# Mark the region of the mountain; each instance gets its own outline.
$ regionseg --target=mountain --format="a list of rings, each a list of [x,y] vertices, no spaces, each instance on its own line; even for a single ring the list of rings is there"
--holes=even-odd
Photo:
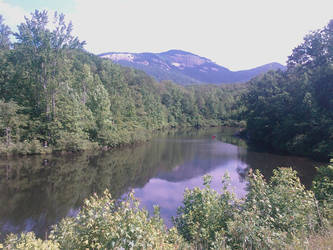
[[[164,80],[170,80],[183,85],[192,84],[211,83],[213,84],[226,83],[245,82],[260,74],[270,70],[285,69],[285,66],[278,63],[272,63],[248,70],[236,71],[232,71],[211,61],[212,60],[181,50],[168,50],[170,51],[159,53],[139,53],[117,52],[112,52],[100,54],[100,57],[109,59],[124,66],[130,67],[144,71],[155,78],[159,81]]]

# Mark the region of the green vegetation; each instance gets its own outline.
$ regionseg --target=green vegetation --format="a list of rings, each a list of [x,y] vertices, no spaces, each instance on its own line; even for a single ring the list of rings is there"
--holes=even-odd
[[[303,44],[295,48],[288,61],[288,69],[284,71],[271,72],[250,81],[249,91],[243,98],[244,105],[247,109],[244,117],[247,123],[246,131],[250,141],[259,144],[269,146],[276,150],[289,152],[296,154],[309,155],[321,159],[328,160],[333,150],[333,52],[333,20],[331,20],[327,26],[306,36]]]
[[[325,178],[326,184],[318,188],[314,182],[314,192],[306,190],[293,170],[289,168],[280,168],[276,170],[268,183],[259,171],[249,173],[248,195],[240,201],[227,189],[229,180],[227,175],[222,179],[223,187],[220,193],[209,187],[211,179],[209,176],[204,177],[204,189],[185,190],[183,206],[178,209],[178,215],[174,220],[175,227],[167,229],[159,215],[159,210],[156,206],[154,215],[150,217],[146,210],[139,207],[139,203],[131,192],[123,201],[115,202],[107,190],[101,197],[94,195],[86,200],[78,215],[72,218],[66,218],[54,226],[47,240],[37,239],[32,232],[17,236],[12,234],[7,236],[2,246],[7,249],[170,249],[291,249],[309,247],[314,240],[322,239],[323,245],[330,244],[327,215],[332,214],[332,210],[327,213],[328,206],[322,204],[332,204],[332,188],[333,182],[332,175],[326,176],[325,171],[321,171],[318,178]],[[329,195],[319,202],[316,198],[323,191]]]
[[[173,127],[200,127],[226,125],[246,126],[246,134],[251,142],[270,147],[276,150],[305,155],[327,160],[333,150],[333,106],[332,102],[333,56],[333,20],[325,27],[306,36],[304,43],[295,48],[288,61],[287,71],[272,71],[254,79],[247,84],[221,85],[179,86],[167,81],[158,83],[143,72],[114,64],[110,61],[88,53],[83,48],[85,43],[72,35],[72,23],[66,23],[63,15],[56,14],[53,19],[53,29],[49,28],[47,11],[36,11],[18,26],[18,32],[13,34],[0,16],[0,155],[49,153],[55,151],[80,151],[101,147],[108,148],[148,140],[153,131]],[[15,37],[15,42],[11,43],[10,35]]]
[[[316,199],[319,201],[321,206],[323,207],[323,211],[325,212],[325,216],[329,219],[330,223],[333,224],[333,174],[333,159],[331,159],[330,164],[327,166],[323,166],[317,169],[317,174],[313,182],[312,190],[313,190],[316,196]]]
[[[102,147],[107,148],[148,140],[153,131],[173,127],[194,127],[228,125],[239,125],[243,114],[247,124],[246,132],[250,140],[283,151],[328,159],[333,151],[333,49],[333,20],[324,28],[305,37],[305,42],[295,49],[289,58],[287,71],[270,72],[251,81],[248,88],[244,85],[214,86],[178,86],[170,82],[157,83],[143,72],[119,66],[84,51],[84,42],[71,35],[72,25],[65,22],[63,15],[54,15],[54,29],[49,28],[47,11],[36,11],[18,27],[18,32],[13,34],[16,40],[11,44],[11,31],[0,16],[0,155],[49,153],[55,151],[70,151],[75,152]],[[8,236],[0,246],[9,249],[85,249],[89,248],[148,249],[241,249],[304,248],[311,237],[315,237],[326,231],[332,221],[333,165],[319,169],[311,191],[304,189],[294,171],[284,168],[276,169],[268,183],[258,171],[250,172],[247,197],[239,201],[228,189],[228,177],[224,176],[222,192],[210,189],[210,178],[205,176],[203,189],[186,190],[183,204],[174,220],[175,227],[167,229],[159,215],[157,207],[154,216],[150,217],[147,211],[141,208],[132,194],[121,203],[113,199],[107,191],[99,198],[96,194],[87,200],[77,216],[73,218],[67,218],[54,226],[47,240],[37,239],[33,233]],[[76,181],[82,181],[79,175],[67,174],[75,169],[65,165],[61,168],[52,170],[56,176],[66,179],[69,186]],[[122,184],[110,179],[101,171],[114,171],[110,168],[94,170],[102,173],[98,175],[100,187]],[[135,178],[135,171],[154,171],[143,161],[142,169],[133,167],[132,175],[122,172],[117,174]],[[24,183],[27,179],[24,172],[46,170],[26,166],[17,178]],[[83,166],[75,171],[86,171]],[[54,180],[53,189],[59,188]],[[74,196],[70,188],[68,196]]]
[[[0,206],[0,226],[3,233],[10,232],[10,228],[16,228],[17,232],[23,230],[27,219],[34,225],[38,224],[38,227],[34,227],[35,232],[39,237],[44,237],[44,230],[62,218],[66,217],[71,210],[78,210],[83,203],[84,198],[89,197],[94,193],[102,194],[107,188],[114,199],[118,199],[131,188],[143,187],[152,178],[160,172],[167,172],[176,166],[183,163],[185,158],[193,158],[197,151],[193,148],[185,147],[180,143],[163,143],[147,142],[147,143],[134,147],[127,147],[107,152],[92,152],[88,151],[80,153],[59,155],[50,154],[45,156],[11,157],[7,159],[0,159],[0,204],[7,204]],[[13,227],[5,228],[1,226],[10,223]],[[42,214],[45,220],[39,220]],[[183,175],[177,178],[186,178]]]
[[[18,32],[13,34],[16,41],[11,44],[9,38],[11,32],[0,18],[1,33],[0,60],[0,154],[25,154],[46,153],[54,151],[79,151],[99,147],[112,147],[148,140],[152,131],[170,127],[205,126],[215,126],[223,124],[234,124],[240,114],[235,107],[237,100],[245,88],[240,85],[221,87],[213,86],[191,87],[185,88],[169,82],[158,83],[143,72],[123,67],[83,51],[84,42],[80,42],[78,38],[71,35],[72,25],[65,22],[63,15],[56,14],[53,21],[55,24],[53,29],[49,29],[47,11],[36,11],[18,26]]]

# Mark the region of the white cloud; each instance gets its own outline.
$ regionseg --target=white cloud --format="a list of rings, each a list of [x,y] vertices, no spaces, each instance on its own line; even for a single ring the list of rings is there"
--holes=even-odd
[[[10,27],[13,32],[17,32],[17,27],[20,23],[25,22],[24,16],[25,18],[25,16],[29,18],[31,17],[31,12],[27,11],[20,7],[11,5],[0,0],[0,14],[5,18],[4,23]],[[53,19],[55,11],[51,10],[46,7],[42,7],[38,10],[46,10],[48,13],[49,18],[49,22],[47,27],[52,30],[55,26],[54,22],[53,24]],[[71,20],[67,18],[67,21]]]
[[[0,14],[4,17],[5,21],[4,21],[6,25],[8,25],[12,30],[16,31],[16,29],[17,25],[24,21],[24,16],[28,14],[21,8],[17,6],[13,6],[0,0]]]
[[[76,0],[76,10],[72,17],[77,32],[81,38],[87,40],[88,44],[87,48],[96,53],[111,51],[123,51],[136,52],[151,51],[156,52],[171,49],[183,49],[209,58],[224,66],[234,69],[243,69],[274,61],[285,62],[292,49],[301,42],[305,34],[311,30],[323,27],[332,16],[333,1],[318,0],[314,1],[295,0],[291,1],[282,0],[278,1],[261,0],[245,1],[233,1],[211,0],[207,1],[187,0],[180,1],[176,0],[163,1],[153,0],[95,0],[94,2],[81,0]]]
[[[250,1],[240,0],[180,0],[96,0],[92,1],[82,0],[75,0],[75,8],[73,12],[68,14],[67,18],[73,21],[75,34],[82,40],[87,40],[87,50],[96,53],[111,51],[142,52],[146,51],[159,52],[171,49],[181,49],[192,52],[211,59],[219,64],[235,70],[248,68],[275,61],[284,63],[294,47],[301,43],[304,37],[309,31],[324,27],[332,17],[333,1],[329,0],[282,0],[278,1],[266,0],[254,0]],[[7,4],[7,12],[23,12],[19,9],[11,7]],[[8,14],[3,16],[13,24],[17,17],[9,20]],[[4,4],[0,1],[0,10]],[[22,18],[24,13],[17,16]]]

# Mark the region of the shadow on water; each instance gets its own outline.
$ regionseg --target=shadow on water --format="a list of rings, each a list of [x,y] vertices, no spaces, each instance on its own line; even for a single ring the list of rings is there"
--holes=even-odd
[[[229,128],[216,128],[207,130],[176,130],[157,135],[155,139],[148,143],[136,147],[99,153],[87,153],[67,155],[56,155],[24,157],[0,160],[0,237],[4,237],[8,232],[18,233],[24,231],[33,231],[42,238],[50,227],[64,217],[76,215],[84,199],[94,193],[101,193],[108,188],[115,199],[119,198],[133,188],[144,206],[151,212],[153,204],[159,204],[161,208],[161,216],[166,219],[168,225],[171,224],[170,217],[176,214],[176,208],[181,205],[184,189],[202,185],[202,175],[209,174],[213,176],[212,188],[220,189],[220,178],[227,170],[231,177],[231,185],[239,197],[243,196],[246,192],[246,175],[249,168],[259,168],[266,177],[270,176],[273,169],[279,166],[291,166],[298,171],[303,182],[308,186],[315,174],[314,165],[318,164],[308,159],[300,157],[283,156],[249,151],[245,142],[233,135],[237,130]]]

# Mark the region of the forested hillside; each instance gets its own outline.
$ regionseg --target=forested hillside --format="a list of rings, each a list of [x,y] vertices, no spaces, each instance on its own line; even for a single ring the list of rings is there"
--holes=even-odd
[[[228,124],[238,118],[241,107],[235,106],[238,97],[244,90],[244,86],[238,85],[223,87],[212,86],[192,87],[185,88],[169,82],[158,83],[143,72],[113,64],[110,60],[100,58],[85,51],[84,47],[85,43],[72,35],[72,23],[66,23],[63,15],[55,15],[52,26],[46,11],[36,11],[18,26],[18,32],[12,33],[1,17],[0,22],[0,130],[0,154],[30,154],[54,151],[78,151],[100,146],[112,147],[148,139],[152,131],[168,127],[191,126],[195,127]],[[12,34],[15,39],[10,39]]]
[[[288,61],[288,69],[284,71],[272,71],[250,81],[249,87],[243,84],[223,86],[207,85],[182,87],[167,81],[158,83],[144,72],[118,65],[89,53],[84,50],[85,43],[72,35],[72,23],[66,23],[63,15],[55,15],[52,26],[46,11],[36,11],[18,26],[18,32],[13,33],[0,17],[0,154],[30,154],[57,151],[78,151],[96,147],[112,147],[149,139],[152,131],[171,127],[232,125],[238,122],[243,114],[247,124],[246,133],[250,141],[282,151],[313,156],[327,160],[333,149],[333,48],[333,21],[324,28],[307,35],[303,44],[295,48]]]
[[[320,30],[311,33],[306,36],[303,43],[294,49],[292,54],[288,60],[288,68],[286,72],[281,71],[271,72],[255,79],[250,82],[249,92],[245,95],[243,100],[246,107],[245,118],[247,122],[247,134],[250,141],[266,145],[278,150],[299,154],[308,155],[323,159],[328,159],[333,151],[333,20],[331,20],[327,26]]]
[[[181,50],[171,50],[161,53],[146,53],[114,52],[104,53],[99,56],[109,59],[121,65],[131,67],[137,69],[142,70],[159,81],[170,80],[180,85],[201,84],[217,84],[236,83],[247,82],[252,78],[261,74],[265,73],[270,70],[285,69],[285,66],[278,63],[271,63],[247,70],[236,71],[232,71],[225,67],[221,66],[206,58]]]
[[[333,154],[333,20],[325,27],[306,36],[303,44],[295,48],[288,61],[288,69],[284,71],[273,71],[250,81],[249,85],[229,85],[224,87],[212,85],[182,87],[169,82],[158,83],[144,72],[120,66],[84,51],[85,42],[72,35],[72,24],[65,22],[63,15],[56,14],[51,25],[46,11],[36,11],[18,26],[18,32],[13,34],[0,15],[0,155],[46,153],[56,151],[80,151],[97,147],[107,148],[147,140],[155,130],[172,127],[233,125],[245,118],[247,127],[245,132],[250,141],[291,153],[311,155],[325,160]],[[154,207],[154,215],[150,216],[131,192],[121,200],[114,200],[107,189],[102,196],[95,194],[86,200],[75,216],[65,218],[53,226],[43,241],[30,231],[32,223],[30,219],[25,220],[26,227],[22,235],[8,234],[0,244],[0,248],[12,249],[328,249],[332,246],[333,172],[333,159],[328,165],[317,169],[318,174],[314,179],[311,190],[306,190],[299,180],[297,173],[290,168],[276,168],[268,181],[259,171],[249,171],[247,193],[243,199],[238,199],[230,189],[231,180],[227,173],[223,176],[221,189],[217,191],[211,187],[212,176],[203,176],[203,186],[185,190],[182,204],[178,209],[171,228],[167,228],[160,215],[158,206]],[[135,171],[145,171],[144,179],[152,175],[154,159],[145,160],[142,154],[136,157],[125,149],[124,154],[132,160],[126,167],[122,159],[112,155],[103,159],[109,163],[104,165],[98,155],[89,158],[94,166],[86,179],[82,172],[87,172],[86,166],[75,157],[68,157],[80,165],[76,167],[64,157],[58,157],[63,166],[47,165],[47,156],[39,166],[31,159],[25,161],[21,157],[18,166],[10,171],[7,161],[4,186],[6,190],[24,189],[34,185],[33,197],[38,197],[39,209],[46,204],[41,198],[44,191],[54,205],[58,198],[63,204],[54,210],[57,217],[61,216],[65,205],[82,199],[81,193],[91,189],[95,191],[111,185],[118,185],[120,197],[125,183],[142,182]],[[147,151],[160,163],[168,158],[161,149],[155,148]],[[17,193],[11,204],[5,204],[3,208],[10,210],[15,202],[20,202],[25,206],[24,200],[30,196],[26,192],[18,198]],[[40,172],[44,174],[34,184],[28,176]],[[44,212],[38,219],[46,222],[48,214]],[[79,189],[72,189],[75,182],[84,183]],[[113,165],[120,165],[125,171],[116,171]],[[38,191],[45,181],[49,184]],[[65,189],[65,199],[59,195]],[[121,180],[121,175],[126,175],[127,179]],[[171,161],[178,162],[175,156]]]

